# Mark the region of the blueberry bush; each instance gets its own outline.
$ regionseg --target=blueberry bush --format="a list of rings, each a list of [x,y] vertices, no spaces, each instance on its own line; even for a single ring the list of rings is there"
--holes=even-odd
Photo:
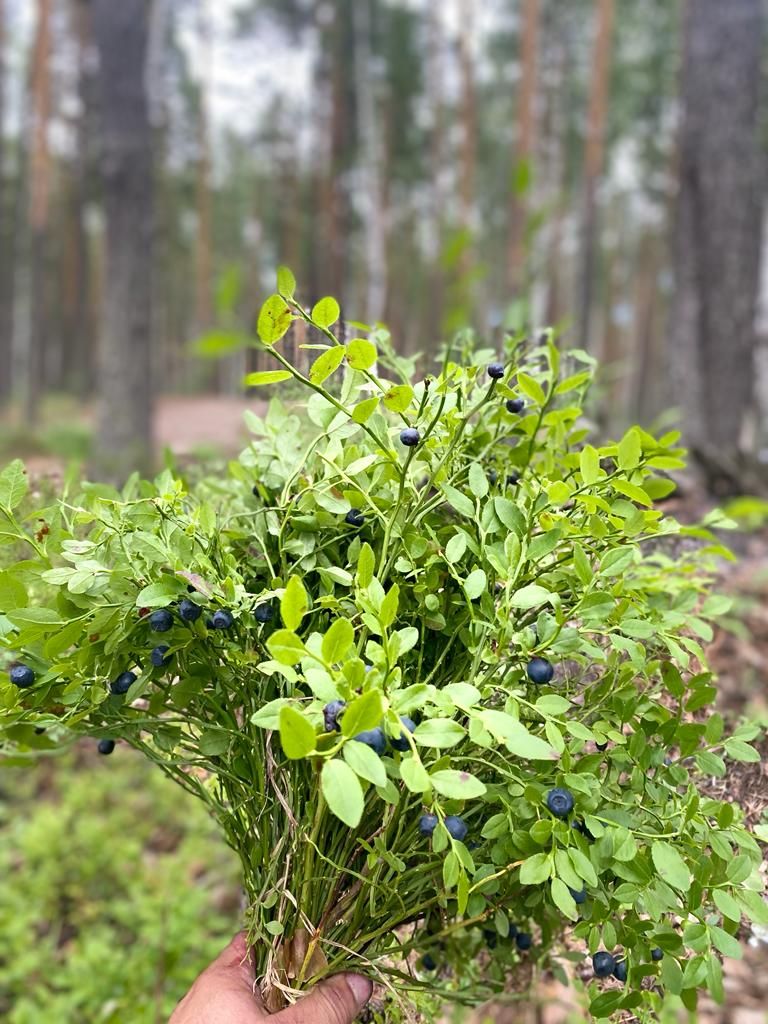
[[[692,1009],[702,988],[722,999],[721,955],[738,955],[741,917],[768,924],[757,846],[737,806],[699,795],[696,777],[725,774],[725,758],[756,760],[749,725],[729,734],[711,706],[716,691],[703,646],[728,602],[707,592],[717,558],[726,554],[707,524],[686,527],[655,506],[675,488],[666,473],[683,465],[676,432],[657,438],[636,427],[615,442],[597,445],[582,410],[595,365],[584,351],[561,352],[551,332],[506,338],[502,352],[484,349],[466,332],[445,350],[438,373],[418,379],[381,327],[356,326],[360,335],[342,344],[333,329],[341,313],[332,297],[304,309],[285,268],[258,318],[258,345],[274,358],[275,369],[249,375],[248,386],[301,385],[307,400],[247,417],[255,439],[225,474],[188,481],[168,469],[153,482],[131,478],[121,491],[87,482],[21,520],[14,512],[28,489],[23,466],[13,462],[0,477],[0,542],[24,548],[0,576],[0,634],[11,670],[0,690],[3,755],[12,762],[80,736],[132,745],[207,805],[241,862],[260,983],[269,1008],[279,1009],[322,976],[349,966],[371,973],[402,1000],[448,991],[455,1002],[472,1004],[502,990],[518,961],[547,963],[564,976],[568,960],[593,965],[590,1012],[600,1019],[622,1010],[651,1019],[668,992]],[[302,374],[284,355],[280,342],[296,318],[314,328],[312,369]]]

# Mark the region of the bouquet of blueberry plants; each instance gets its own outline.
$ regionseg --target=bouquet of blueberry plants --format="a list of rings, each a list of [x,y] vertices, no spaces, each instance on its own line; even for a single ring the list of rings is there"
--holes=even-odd
[[[651,1018],[668,992],[693,1009],[700,989],[722,999],[721,955],[737,956],[742,916],[766,925],[758,845],[745,829],[739,807],[699,795],[696,776],[725,774],[724,757],[756,761],[752,728],[725,735],[722,717],[706,712],[716,693],[703,648],[725,600],[706,594],[718,545],[704,527],[686,527],[653,506],[674,488],[665,473],[683,465],[675,433],[657,439],[639,428],[600,448],[591,443],[581,408],[594,368],[585,352],[561,353],[551,335],[506,338],[503,352],[483,351],[465,334],[445,354],[439,373],[421,378],[393,354],[385,330],[356,325],[361,336],[342,344],[334,332],[340,309],[332,297],[304,309],[289,271],[283,269],[258,318],[259,345],[274,357],[275,369],[248,376],[249,387],[298,381],[307,398],[247,419],[255,437],[225,478],[208,476],[191,485],[167,470],[152,483],[132,478],[121,491],[93,483],[69,489],[55,505],[20,515],[29,484],[19,462],[0,475],[0,542],[19,555],[0,575],[0,636],[10,670],[0,687],[0,739],[8,763],[90,735],[105,755],[130,744],[207,805],[242,862],[249,931],[264,999],[276,1011],[341,967],[365,971],[404,998],[443,992],[469,1004],[503,990],[519,962],[588,966],[592,1015],[605,1018],[620,1010]],[[281,340],[296,319],[312,327],[313,365],[303,374],[282,354]]]

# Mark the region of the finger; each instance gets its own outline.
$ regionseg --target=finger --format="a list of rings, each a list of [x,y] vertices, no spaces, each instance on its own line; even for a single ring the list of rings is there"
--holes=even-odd
[[[353,974],[342,974],[329,979],[321,983],[295,1005],[271,1018],[275,1024],[351,1024],[368,1002],[372,994],[373,986],[369,979]]]
[[[238,933],[217,958],[211,964],[205,973],[214,973],[225,976],[232,983],[242,983],[252,990],[255,974],[252,960],[245,933]]]

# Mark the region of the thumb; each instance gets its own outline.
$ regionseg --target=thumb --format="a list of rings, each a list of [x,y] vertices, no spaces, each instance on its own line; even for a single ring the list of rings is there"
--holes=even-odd
[[[368,1002],[373,992],[373,985],[371,981],[361,976],[353,974],[341,974],[333,977],[319,984],[304,998],[291,1008],[278,1014],[274,1018],[275,1024],[352,1024],[360,1012]]]

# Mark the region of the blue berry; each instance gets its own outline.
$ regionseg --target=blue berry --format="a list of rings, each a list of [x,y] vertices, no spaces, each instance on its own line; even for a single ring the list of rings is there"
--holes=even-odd
[[[616,961],[613,955],[604,951],[599,951],[593,955],[592,960],[593,968],[595,976],[599,978],[606,978],[612,975],[616,968]]]
[[[428,837],[432,836],[438,824],[439,819],[436,815],[429,813],[424,813],[419,820],[419,831],[422,836]]]
[[[423,970],[431,972],[437,969],[437,964],[433,957],[429,954],[425,954],[420,961],[420,965]]]
[[[265,624],[271,621],[274,616],[274,609],[270,603],[264,603],[257,606],[254,611],[254,617],[258,623]]]
[[[556,787],[548,792],[546,798],[546,804],[551,813],[560,818],[566,818],[572,811],[575,803],[573,795],[566,788]]]
[[[466,823],[461,817],[454,815],[450,815],[445,818],[445,826],[450,836],[457,841],[463,841],[468,833],[468,827]]]
[[[420,439],[420,435],[418,430],[414,428],[406,428],[400,432],[400,440],[403,445],[409,447],[414,447],[419,444]]]
[[[502,363],[494,362],[488,366],[487,371],[489,377],[494,380],[498,380],[503,378],[505,374],[505,368]]]
[[[569,891],[574,901],[577,905],[581,905],[585,903],[587,899],[587,894],[586,887],[582,887],[580,891],[575,890],[569,887]]]
[[[589,831],[585,823],[580,820],[575,820],[572,825],[573,829],[579,832],[586,837],[589,842],[594,842],[594,836]]]
[[[380,756],[384,754],[386,747],[386,737],[384,731],[380,726],[373,729],[364,731],[354,736],[353,740],[363,743],[371,748],[374,752]]]
[[[136,681],[137,675],[129,670],[122,673],[111,683],[110,688],[111,693],[115,695],[124,695],[129,690],[131,685]]]
[[[329,733],[340,730],[339,718],[346,707],[346,702],[340,700],[336,700],[327,704],[323,710],[325,732]]]
[[[482,934],[485,939],[487,944],[490,949],[495,949],[498,942],[498,933],[494,930],[488,929],[484,929]]]
[[[400,721],[402,728],[401,734],[396,738],[390,738],[390,744],[393,749],[400,752],[407,752],[410,748],[410,744],[405,734],[405,730],[412,734],[415,730],[416,726],[412,719],[406,716],[401,716]]]
[[[526,951],[531,948],[533,941],[532,936],[528,933],[522,932],[518,932],[515,937],[515,940],[517,947],[520,951]]]
[[[506,478],[506,482],[508,486],[516,486],[519,482],[520,478],[520,474],[517,472],[513,472],[508,474]]]
[[[654,962],[657,962],[662,960],[664,956],[664,953],[662,949],[658,947],[651,950],[651,957]]]
[[[345,522],[352,527],[359,528],[363,526],[365,522],[365,518],[360,509],[356,508],[351,508],[345,516]]]
[[[508,399],[506,402],[506,409],[513,414],[520,414],[525,407],[525,401],[519,398],[514,399]]]
[[[189,599],[185,598],[179,603],[179,615],[182,621],[191,623],[196,621],[202,613],[202,608],[198,605]]]
[[[608,743],[607,741],[603,743],[595,742],[595,746],[597,751],[604,752],[608,747]]]
[[[111,755],[115,748],[115,741],[111,739],[101,739],[98,744],[98,752],[102,755]]]
[[[617,961],[613,974],[616,979],[622,983],[627,982],[628,971],[626,961]]]
[[[163,644],[158,646],[153,649],[150,655],[150,658],[152,665],[159,668],[168,666],[173,660],[173,656],[166,656],[169,649],[168,645]]]
[[[228,630],[234,625],[234,619],[230,611],[223,609],[218,609],[209,620],[213,629],[222,630]]]
[[[173,615],[169,609],[159,609],[152,613],[149,618],[150,628],[156,632],[167,632],[173,627]]]
[[[29,666],[22,664],[18,664],[11,668],[9,674],[10,683],[20,688],[26,688],[31,686],[35,681],[35,673]]]
[[[541,685],[549,683],[552,679],[554,675],[554,666],[547,660],[540,657],[534,657],[528,664],[526,669],[528,677],[534,684]]]

